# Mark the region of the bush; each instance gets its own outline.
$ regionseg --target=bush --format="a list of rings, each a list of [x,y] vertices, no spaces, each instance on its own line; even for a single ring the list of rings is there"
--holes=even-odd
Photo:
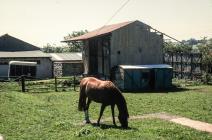
[[[204,72],[202,76],[202,82],[205,84],[211,84],[212,82],[212,74]]]

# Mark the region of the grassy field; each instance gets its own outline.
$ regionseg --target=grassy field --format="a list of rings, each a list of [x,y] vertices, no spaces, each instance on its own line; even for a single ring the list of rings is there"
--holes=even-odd
[[[0,94],[0,134],[4,136],[8,140],[31,139],[29,140],[38,139],[62,139],[130,139],[205,139],[212,139],[212,134],[202,132],[186,127],[165,121],[154,119],[148,119],[132,121],[129,122],[130,129],[125,130],[113,127],[112,122],[113,121],[105,122],[99,127],[88,125],[81,125],[84,114],[81,112],[77,111],[78,96],[78,92],[70,91],[72,92],[60,92],[38,93],[23,93],[15,91],[7,92],[3,90]],[[179,92],[145,93],[124,93],[127,103],[130,115],[140,115],[157,112],[165,112],[190,118],[196,120],[204,121],[212,124],[212,86],[191,86]],[[90,118],[96,120],[98,116],[100,108],[100,104],[92,103],[90,107]],[[106,108],[103,118],[111,117],[110,108]],[[119,113],[116,109],[116,115]]]

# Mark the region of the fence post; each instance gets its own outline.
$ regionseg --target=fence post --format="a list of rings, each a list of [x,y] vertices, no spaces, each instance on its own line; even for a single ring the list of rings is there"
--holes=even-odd
[[[76,91],[76,84],[75,86],[76,82],[76,76],[74,74],[74,91]]]
[[[57,88],[57,77],[55,75],[55,91],[57,92],[58,91]]]
[[[23,75],[22,74],[21,79],[22,91],[23,92],[25,92],[25,76]]]

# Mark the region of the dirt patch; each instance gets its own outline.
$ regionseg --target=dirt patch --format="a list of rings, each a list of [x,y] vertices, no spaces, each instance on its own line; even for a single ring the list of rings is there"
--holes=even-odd
[[[174,119],[178,117],[176,116],[165,113],[161,112],[163,113],[155,113],[142,115],[134,116],[130,116],[130,118],[128,119],[133,120],[141,119],[152,118],[156,118],[166,120]]]
[[[0,140],[4,140],[3,136],[0,135]]]
[[[149,114],[138,116],[132,116],[131,115],[130,120],[142,119],[149,118],[156,118],[160,119],[165,120],[179,124],[193,128],[200,131],[204,131],[207,132],[212,133],[212,124],[211,124],[204,122],[198,121],[183,117],[169,114],[167,113],[152,113],[154,114]]]
[[[211,93],[211,90],[207,88],[199,87],[196,88],[190,89],[196,92],[199,92],[201,94],[206,94],[204,93],[208,94],[206,93]]]

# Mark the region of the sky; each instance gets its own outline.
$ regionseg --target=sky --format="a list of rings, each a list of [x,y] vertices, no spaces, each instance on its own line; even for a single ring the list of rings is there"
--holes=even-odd
[[[59,42],[63,40],[63,37],[74,31],[85,30],[91,31],[97,28],[104,26],[107,22],[114,14],[127,0],[0,0],[0,35],[8,34],[39,47],[45,46],[47,43],[59,45],[66,45]],[[212,0],[130,0],[112,20],[108,24],[120,23],[121,22],[137,20],[141,21],[179,40],[194,38],[199,39],[206,37],[212,38]]]

